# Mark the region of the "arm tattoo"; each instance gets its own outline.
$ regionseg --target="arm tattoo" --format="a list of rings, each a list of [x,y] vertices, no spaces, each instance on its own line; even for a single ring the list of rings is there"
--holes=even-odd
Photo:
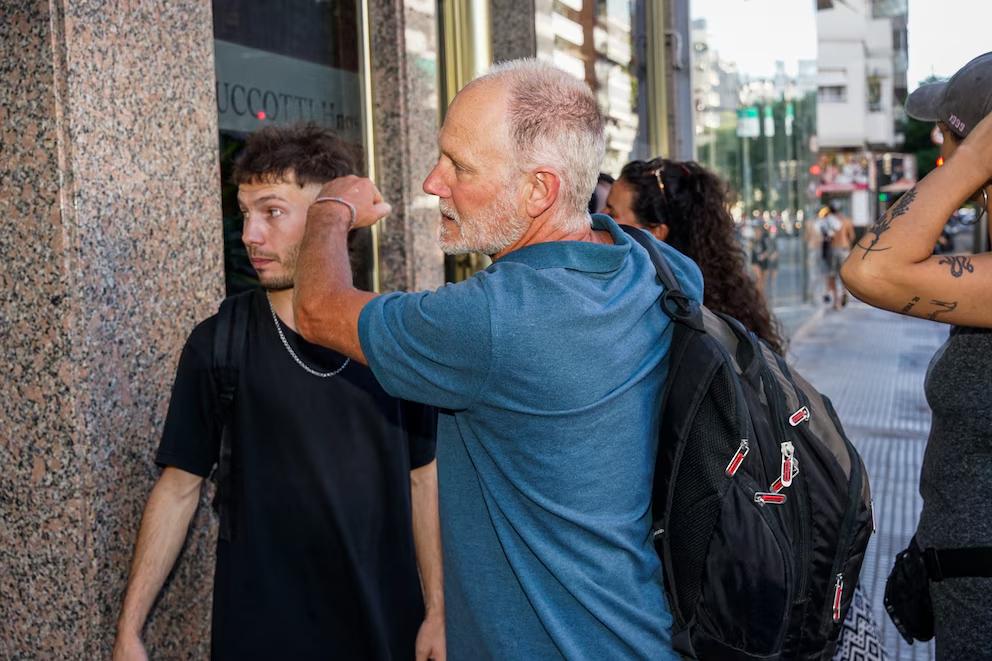
[[[961,278],[965,271],[972,274],[975,268],[971,262],[971,258],[967,256],[947,256],[939,259],[939,264],[949,264],[951,275],[956,278]]]
[[[890,228],[893,221],[900,216],[908,212],[911,203],[916,199],[917,192],[915,187],[908,191],[897,201],[893,207],[886,211],[869,231],[874,234],[868,246],[864,246],[859,242],[856,246],[864,251],[862,258],[863,259],[871,252],[877,252],[890,249],[890,247],[880,248],[875,247],[880,240],[883,234]]]
[[[902,313],[906,314],[910,312],[916,304],[920,301],[920,297],[916,296],[902,308]]]
[[[937,300],[931,300],[930,303],[937,306],[940,308],[930,313],[927,318],[930,320],[937,320],[938,315],[954,311],[958,305],[957,301],[950,302]]]

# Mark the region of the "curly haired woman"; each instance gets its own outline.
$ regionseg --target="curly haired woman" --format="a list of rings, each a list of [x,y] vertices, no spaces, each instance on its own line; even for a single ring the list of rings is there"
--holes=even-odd
[[[725,186],[718,177],[695,162],[657,158],[649,161],[633,161],[624,166],[608,197],[605,211],[619,223],[643,228],[694,260],[702,271],[705,286],[704,303],[711,310],[731,315],[756,334],[779,353],[784,353],[784,343],[778,332],[764,297],[748,274],[745,256],[736,237],[733,221],[726,206]]]

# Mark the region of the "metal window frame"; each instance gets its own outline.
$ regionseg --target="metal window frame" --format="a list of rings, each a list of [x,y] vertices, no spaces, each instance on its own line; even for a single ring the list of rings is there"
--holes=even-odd
[[[437,0],[437,13],[440,49],[439,58],[440,66],[438,75],[440,123],[442,123],[448,107],[460,89],[487,70],[493,64],[492,39],[492,26],[490,0]],[[445,257],[445,280],[454,282],[465,279],[473,273],[486,267],[491,262],[485,255],[473,254]]]
[[[369,17],[369,0],[358,0],[359,58],[363,131],[362,141],[365,154],[367,176],[375,182],[377,174],[374,100],[371,65],[371,35]],[[381,291],[380,247],[380,229],[378,224],[371,226],[371,247],[372,257],[371,275],[373,290],[377,293]]]

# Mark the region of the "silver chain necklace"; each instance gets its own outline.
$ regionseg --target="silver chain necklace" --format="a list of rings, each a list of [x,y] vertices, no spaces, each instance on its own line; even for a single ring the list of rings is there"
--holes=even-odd
[[[281,328],[280,323],[270,299],[266,293],[266,299],[270,309],[275,327],[285,349],[299,366],[308,373],[319,378],[326,378],[335,376],[343,370],[350,362],[350,358],[346,358],[343,364],[338,368],[330,372],[319,372],[306,365],[298,356],[291,347]]]

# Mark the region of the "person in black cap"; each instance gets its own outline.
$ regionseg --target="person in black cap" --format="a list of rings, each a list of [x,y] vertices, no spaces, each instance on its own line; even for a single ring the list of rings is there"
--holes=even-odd
[[[931,254],[948,217],[969,199],[978,202],[986,213],[992,188],[992,52],[973,59],[947,81],[922,86],[907,98],[906,113],[920,120],[936,122],[943,137],[940,153],[945,162],[899,199],[860,240],[843,266],[841,275],[852,294],[877,307],[953,325],[950,338],[931,363],[925,383],[927,398],[933,410],[932,426],[924,458],[920,489],[924,504],[916,535],[916,546],[925,551],[927,571],[921,573],[919,583],[931,593],[937,659],[988,659],[992,653],[992,629],[986,625],[987,615],[992,612],[992,450],[992,252],[969,255]]]

